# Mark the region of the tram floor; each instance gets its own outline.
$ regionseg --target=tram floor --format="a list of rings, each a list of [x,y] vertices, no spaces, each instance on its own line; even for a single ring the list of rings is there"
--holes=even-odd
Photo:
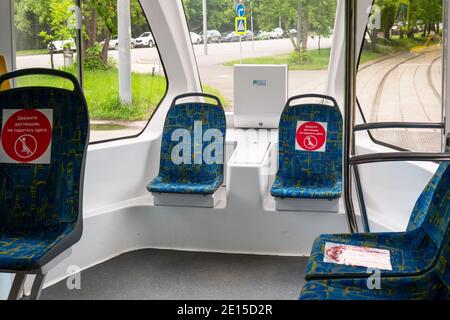
[[[149,299],[160,300],[164,299],[179,300],[290,300],[297,299],[304,283],[303,278],[308,258],[300,257],[289,257],[246,255],[158,250],[149,249],[127,253],[81,272],[80,281],[81,289],[69,290],[66,281],[62,281],[44,290],[40,299],[47,300],[94,300],[119,299],[132,300]]]

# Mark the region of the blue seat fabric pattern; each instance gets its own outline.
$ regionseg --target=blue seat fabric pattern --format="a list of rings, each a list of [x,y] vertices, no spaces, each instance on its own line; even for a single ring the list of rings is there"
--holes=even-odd
[[[308,282],[302,292],[301,299],[307,299],[315,297],[328,299],[363,298],[416,298],[431,299],[448,296],[449,285],[450,281],[449,268],[450,255],[449,247],[450,169],[449,163],[442,163],[438,170],[419,198],[413,211],[406,232],[400,233],[389,233],[329,235],[323,235],[315,241],[308,264],[306,278]],[[365,268],[346,266],[323,262],[325,244],[329,242],[390,250],[393,270],[389,271],[382,270],[381,277],[387,284],[381,292],[367,291],[367,285],[360,286],[372,274]]]
[[[82,181],[81,177],[89,131],[89,120],[86,103],[83,97],[72,91],[54,88],[41,88],[29,87],[0,92],[0,119],[4,109],[53,109],[53,125],[50,164],[0,164],[0,270],[33,270],[40,267],[49,252],[75,232],[81,236],[80,187]],[[73,243],[79,240],[73,239]]]
[[[226,131],[226,123],[225,114],[222,108],[216,105],[205,103],[186,103],[172,106],[169,111],[165,121],[162,139],[161,151],[160,168],[159,175],[148,185],[147,189],[153,193],[191,194],[208,195],[212,194],[223,184],[223,156]],[[175,130],[182,129],[186,129],[191,135],[192,146],[194,143],[194,126],[196,121],[201,121],[202,125],[202,132],[204,133],[208,130],[218,130],[224,139],[218,142],[222,144],[222,150],[215,157],[222,161],[211,164],[205,163],[204,158],[200,165],[195,163],[194,147],[190,156],[190,164],[183,163],[179,165],[175,164],[171,159],[172,149],[181,142],[172,140],[172,135]],[[202,152],[213,141],[203,141]]]
[[[342,117],[340,110],[336,107],[318,104],[307,104],[288,107],[282,114],[279,127],[279,170],[270,194],[277,198],[329,199],[330,200],[340,198],[342,193],[342,140],[343,136]],[[327,122],[327,136],[325,152],[310,152],[295,150],[297,125],[299,121]]]

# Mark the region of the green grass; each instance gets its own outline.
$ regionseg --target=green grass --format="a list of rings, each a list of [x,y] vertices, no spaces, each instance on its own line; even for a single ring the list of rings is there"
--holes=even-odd
[[[316,49],[307,51],[305,59],[302,63],[300,54],[295,52],[288,54],[244,59],[243,64],[287,64],[290,70],[323,70],[328,68],[331,49],[321,49],[320,52]],[[415,47],[420,46],[425,44],[426,40],[416,35],[415,39],[394,37],[389,43],[379,40],[381,41],[377,43],[374,51],[370,44],[365,48],[361,56],[361,64],[388,56],[403,51],[408,51]],[[239,60],[235,60],[224,63],[225,66],[232,66],[241,62]]]
[[[416,47],[421,46],[425,44],[427,39],[421,37],[416,35],[414,39],[406,38],[401,39],[397,36],[393,36],[390,42],[382,41],[376,44],[375,49],[369,44],[367,44],[361,56],[361,64],[362,64],[385,57],[391,55],[401,52],[409,51]]]
[[[300,58],[298,53],[294,53],[271,56],[244,59],[241,63],[248,64],[288,64],[290,70],[317,70],[326,69],[328,66],[331,49],[321,49],[319,54],[319,50],[311,50],[307,52],[307,62],[303,63],[300,63]],[[224,63],[225,66],[232,66],[240,63],[240,60],[235,60]]]
[[[165,94],[167,85],[166,78],[161,76],[153,76],[149,74],[132,73],[132,105],[122,105],[119,100],[118,87],[118,71],[114,69],[103,71],[84,71],[84,91],[88,105],[91,119],[96,120],[117,120],[128,121],[147,120],[155,110]],[[46,76],[30,76],[18,78],[18,86],[51,86],[69,89],[73,89],[73,85],[67,80]],[[230,101],[221,95],[220,91],[205,84],[204,91],[218,96],[226,108],[230,107]],[[72,72],[75,75],[74,67],[66,71]]]
[[[118,71],[115,69],[103,71],[84,71],[84,91],[88,105],[91,119],[100,120],[123,120],[127,121],[146,120],[152,114],[163,97],[165,93],[167,84],[165,77],[159,76],[153,76],[145,74],[132,73],[132,105],[121,105],[118,92]],[[59,87],[69,89],[72,87],[68,81],[53,77],[33,76],[31,77],[23,77],[18,79],[18,86],[34,86],[39,85]],[[72,67],[68,72],[75,73]]]
[[[222,94],[219,89],[214,88],[204,83],[203,88],[204,93],[206,93],[217,96],[221,102],[224,108],[228,110],[229,109],[231,108],[231,102],[229,99],[222,95]]]
[[[18,56],[33,55],[47,54],[48,52],[48,50],[44,49],[36,49],[32,50],[20,50],[16,52],[17,57]]]

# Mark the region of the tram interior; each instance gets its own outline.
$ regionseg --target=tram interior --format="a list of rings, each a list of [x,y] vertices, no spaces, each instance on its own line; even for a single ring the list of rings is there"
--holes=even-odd
[[[368,0],[324,0],[320,7],[316,1],[164,0],[8,0],[0,2],[0,141],[0,299],[29,300],[179,299],[189,300],[449,300],[450,122],[448,96],[448,1]]]

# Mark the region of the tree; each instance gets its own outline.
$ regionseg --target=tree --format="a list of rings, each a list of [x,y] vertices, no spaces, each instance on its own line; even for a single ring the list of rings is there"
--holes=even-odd
[[[337,2],[336,0],[315,0],[316,5],[311,7],[310,18],[310,23],[312,28],[320,39],[318,44],[319,48],[319,55],[321,48],[321,37],[329,37],[332,33],[335,21]]]
[[[85,49],[93,47],[97,42],[97,37],[101,34],[105,36],[105,38],[102,50],[102,60],[105,65],[107,63],[108,55],[109,43],[113,35],[117,34],[117,0],[104,0],[100,1],[96,0],[83,0],[83,12],[85,29],[84,44]],[[138,0],[131,0],[130,4],[131,8],[131,20],[134,25],[143,25],[147,23]]]
[[[73,13],[70,9],[74,4],[74,0],[15,0],[15,23],[18,30],[25,32],[30,31],[30,22],[29,15],[34,15],[39,17],[39,23],[43,26],[42,37],[47,41],[51,41],[53,36],[59,38],[65,36],[69,37],[61,40],[67,40],[75,36],[74,32],[68,32],[67,21],[73,17]],[[102,57],[103,63],[107,64],[109,43],[111,36],[117,33],[117,0],[82,0],[83,29],[83,50],[82,55],[85,56],[86,50],[93,47],[97,44],[98,37],[103,35],[106,37],[102,51]],[[142,11],[138,0],[131,0],[131,10],[132,20],[134,25],[142,25],[146,24],[146,19]]]
[[[208,0],[208,30],[216,29],[222,32],[229,31],[232,27],[236,14],[234,10],[232,1],[216,0]],[[203,13],[202,0],[183,0],[186,15],[190,30],[194,32],[201,32],[203,29]]]
[[[69,8],[74,5],[72,0],[50,0],[46,1],[26,0],[17,0],[15,7],[15,24],[17,29],[24,32],[28,31],[30,28],[30,19],[28,19],[28,14],[34,14],[39,17],[39,22],[47,27],[46,30],[42,30],[39,34],[45,44],[49,46],[51,58],[51,67],[54,68],[54,52],[52,42],[59,40],[63,41],[75,37],[75,30],[71,29],[70,24],[72,18],[72,14]]]
[[[432,31],[439,32],[439,22],[442,21],[442,1],[436,0],[417,0],[417,12],[418,18],[425,26],[424,31],[424,35],[429,35]]]
[[[390,40],[391,32],[391,30],[395,23],[397,16],[399,4],[399,0],[382,0],[378,2],[378,4],[381,9],[381,28],[383,32],[385,40]]]

